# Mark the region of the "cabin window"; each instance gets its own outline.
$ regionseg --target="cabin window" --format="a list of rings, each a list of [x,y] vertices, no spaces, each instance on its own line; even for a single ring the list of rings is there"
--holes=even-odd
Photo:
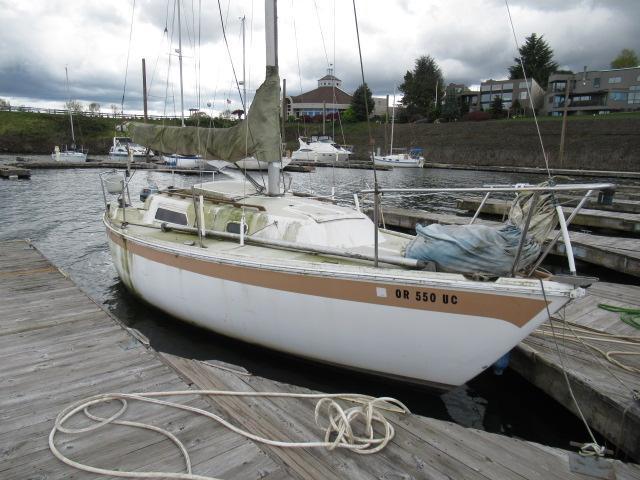
[[[188,225],[186,213],[178,212],[163,208],[158,208],[155,215],[155,220],[158,221],[167,222],[180,225]]]
[[[240,234],[240,222],[228,222],[226,226],[226,231],[229,233]],[[246,235],[248,228],[247,224],[244,224],[244,232]]]

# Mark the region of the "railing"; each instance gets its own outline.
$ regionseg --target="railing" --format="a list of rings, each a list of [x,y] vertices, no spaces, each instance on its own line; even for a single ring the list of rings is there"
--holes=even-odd
[[[554,198],[554,204],[559,223],[560,229],[528,272],[526,276],[531,276],[550,252],[562,235],[565,246],[565,250],[571,275],[576,276],[575,260],[568,230],[568,227],[594,191],[601,191],[610,194],[601,196],[606,201],[611,199],[617,185],[610,183],[593,183],[591,184],[583,184],[544,186],[540,186],[524,184],[510,185],[493,185],[481,187],[451,188],[382,188],[361,190],[353,195],[357,206],[360,202],[358,196],[374,194],[374,222],[376,226],[375,232],[377,236],[377,224],[379,204],[379,198],[385,194],[421,194],[428,195],[446,193],[485,193],[484,198],[468,224],[473,224],[490,195],[494,193],[533,193],[528,213],[511,270],[511,276],[515,276],[532,217],[540,195],[544,193],[567,192],[584,192],[583,196],[569,217],[565,219],[564,213],[559,203]],[[374,244],[374,255],[377,265],[378,251],[378,244],[377,240]]]
[[[78,111],[72,110],[72,115],[79,115],[88,117],[107,118],[134,119],[139,120],[144,119],[144,114],[133,114],[113,112],[96,112],[80,110]],[[70,110],[64,109],[56,109],[35,107],[15,106],[0,106],[0,111],[18,112],[39,113],[58,115],[68,115]],[[174,116],[148,115],[147,118],[156,120],[166,119],[177,120],[181,117]]]

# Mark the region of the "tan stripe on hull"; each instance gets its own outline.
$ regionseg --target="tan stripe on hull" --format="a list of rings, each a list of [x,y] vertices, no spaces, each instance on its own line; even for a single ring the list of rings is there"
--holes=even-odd
[[[541,299],[533,299],[514,296],[426,287],[419,287],[397,283],[378,283],[304,274],[282,272],[244,266],[232,266],[173,253],[157,250],[123,237],[108,228],[110,239],[131,253],[165,265],[208,276],[240,283],[284,291],[328,298],[437,312],[494,318],[522,327],[545,307],[545,302]]]

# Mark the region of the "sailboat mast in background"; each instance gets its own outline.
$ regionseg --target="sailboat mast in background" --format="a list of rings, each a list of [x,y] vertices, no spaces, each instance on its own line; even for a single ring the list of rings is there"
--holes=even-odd
[[[184,117],[184,109],[183,86],[183,69],[182,52],[181,29],[181,15],[180,0],[176,0],[177,4],[178,24],[178,34],[179,46],[177,51],[179,60],[180,86],[180,99],[181,121],[181,126],[184,127],[185,126]]]

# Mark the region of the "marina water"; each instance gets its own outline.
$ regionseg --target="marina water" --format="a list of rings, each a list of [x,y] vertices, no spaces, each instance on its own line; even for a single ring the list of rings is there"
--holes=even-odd
[[[415,413],[455,422],[462,425],[518,437],[568,449],[569,441],[585,441],[585,432],[573,414],[508,370],[501,376],[495,376],[490,369],[469,383],[441,396],[422,388],[309,362],[224,337],[179,321],[136,298],[121,283],[112,263],[101,218],[105,209],[97,169],[65,169],[61,170],[33,170],[31,180],[0,181],[0,240],[29,238],[38,249],[97,302],[128,325],[142,332],[156,350],[202,360],[214,359],[242,366],[256,375],[327,392],[354,392],[399,398]],[[543,181],[542,176],[460,170],[428,169],[400,169],[378,172],[380,187],[438,187],[473,186]],[[338,201],[353,204],[353,192],[373,185],[373,172],[365,170],[320,168],[312,173],[286,173],[293,190],[312,192],[318,195],[330,195],[333,188]],[[187,186],[212,179],[212,174],[186,175],[137,170],[130,183],[131,198],[137,203],[140,190],[152,182],[160,186]],[[443,195],[438,197],[384,197],[382,204],[449,212],[455,211],[455,197]],[[226,175],[215,175],[219,180]]]

